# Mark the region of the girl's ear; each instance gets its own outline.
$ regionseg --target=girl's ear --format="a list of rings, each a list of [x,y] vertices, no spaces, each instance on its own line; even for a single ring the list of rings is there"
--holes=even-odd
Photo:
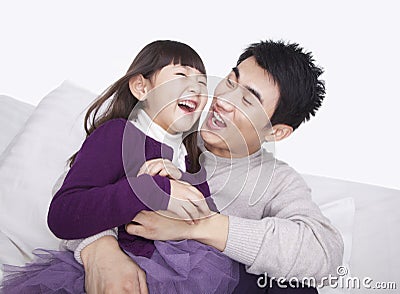
[[[271,128],[265,136],[265,140],[268,141],[279,141],[290,136],[293,132],[293,128],[290,126],[283,124],[276,124]]]
[[[129,80],[129,87],[132,94],[140,101],[146,100],[145,99],[145,97],[148,91],[147,88],[147,81],[142,74],[140,74],[133,77]]]

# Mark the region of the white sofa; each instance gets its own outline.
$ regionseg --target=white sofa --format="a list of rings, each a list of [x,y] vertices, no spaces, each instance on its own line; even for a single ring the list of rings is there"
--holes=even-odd
[[[67,169],[65,161],[73,152],[78,150],[84,138],[83,123],[83,116],[89,103],[94,99],[94,94],[67,81],[45,96],[36,107],[6,96],[0,96],[0,264],[22,264],[32,259],[31,251],[35,248],[57,249],[59,242],[51,233],[46,224],[47,208],[51,198],[51,190],[58,176]],[[312,189],[315,202],[320,205],[322,211],[340,230],[345,241],[345,250],[344,265],[351,270],[346,277],[370,277],[372,286],[377,282],[396,282],[400,288],[400,212],[400,191],[364,184],[310,175],[303,175]],[[344,293],[386,293],[382,290],[366,290],[362,285],[360,290],[345,288],[331,289],[325,288],[320,290],[321,293],[339,292]]]

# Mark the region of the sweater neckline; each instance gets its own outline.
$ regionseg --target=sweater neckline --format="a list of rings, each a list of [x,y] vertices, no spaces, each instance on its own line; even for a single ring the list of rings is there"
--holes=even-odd
[[[252,162],[258,158],[262,157],[264,152],[263,152],[262,148],[253,153],[248,156],[240,157],[222,157],[214,154],[210,151],[204,146],[204,142],[200,139],[199,146],[200,150],[201,150],[203,155],[214,161],[221,162],[221,163],[230,164],[241,163],[250,161]]]

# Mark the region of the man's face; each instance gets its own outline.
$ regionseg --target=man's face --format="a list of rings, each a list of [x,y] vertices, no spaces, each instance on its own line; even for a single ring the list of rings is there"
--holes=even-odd
[[[258,65],[254,57],[249,57],[231,71],[227,78],[221,81],[216,88],[214,94],[214,98],[210,108],[210,112],[205,120],[201,129],[201,135],[204,141],[205,147],[214,154],[224,157],[242,157],[250,155],[260,149],[265,137],[271,130],[269,119],[273,114],[279,98],[279,87],[274,82],[269,73]]]

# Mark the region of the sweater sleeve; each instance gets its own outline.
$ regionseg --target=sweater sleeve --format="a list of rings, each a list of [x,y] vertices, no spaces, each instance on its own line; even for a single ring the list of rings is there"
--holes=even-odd
[[[343,253],[343,243],[340,233],[335,229],[327,218],[323,216],[319,208],[311,199],[311,192],[302,178],[292,170],[279,184],[274,197],[264,209],[264,218],[260,220],[247,219],[229,216],[229,228],[227,244],[224,253],[231,258],[245,264],[248,272],[254,274],[261,274],[266,272],[270,277],[281,278],[287,278],[296,277],[300,279],[306,277],[313,277],[318,280],[331,274],[335,276],[337,267],[342,263]]]
[[[169,179],[159,176],[142,175],[138,177],[126,175],[122,157],[122,143],[125,126],[127,121],[123,119],[113,119],[100,126],[86,139],[78,153],[74,163],[68,173],[61,187],[54,196],[50,205],[48,215],[48,226],[57,237],[63,239],[76,239],[89,237],[98,233],[130,222],[140,210],[151,210],[166,209],[169,201],[170,185]],[[140,146],[144,144],[132,144]],[[145,200],[146,206],[141,200]]]

